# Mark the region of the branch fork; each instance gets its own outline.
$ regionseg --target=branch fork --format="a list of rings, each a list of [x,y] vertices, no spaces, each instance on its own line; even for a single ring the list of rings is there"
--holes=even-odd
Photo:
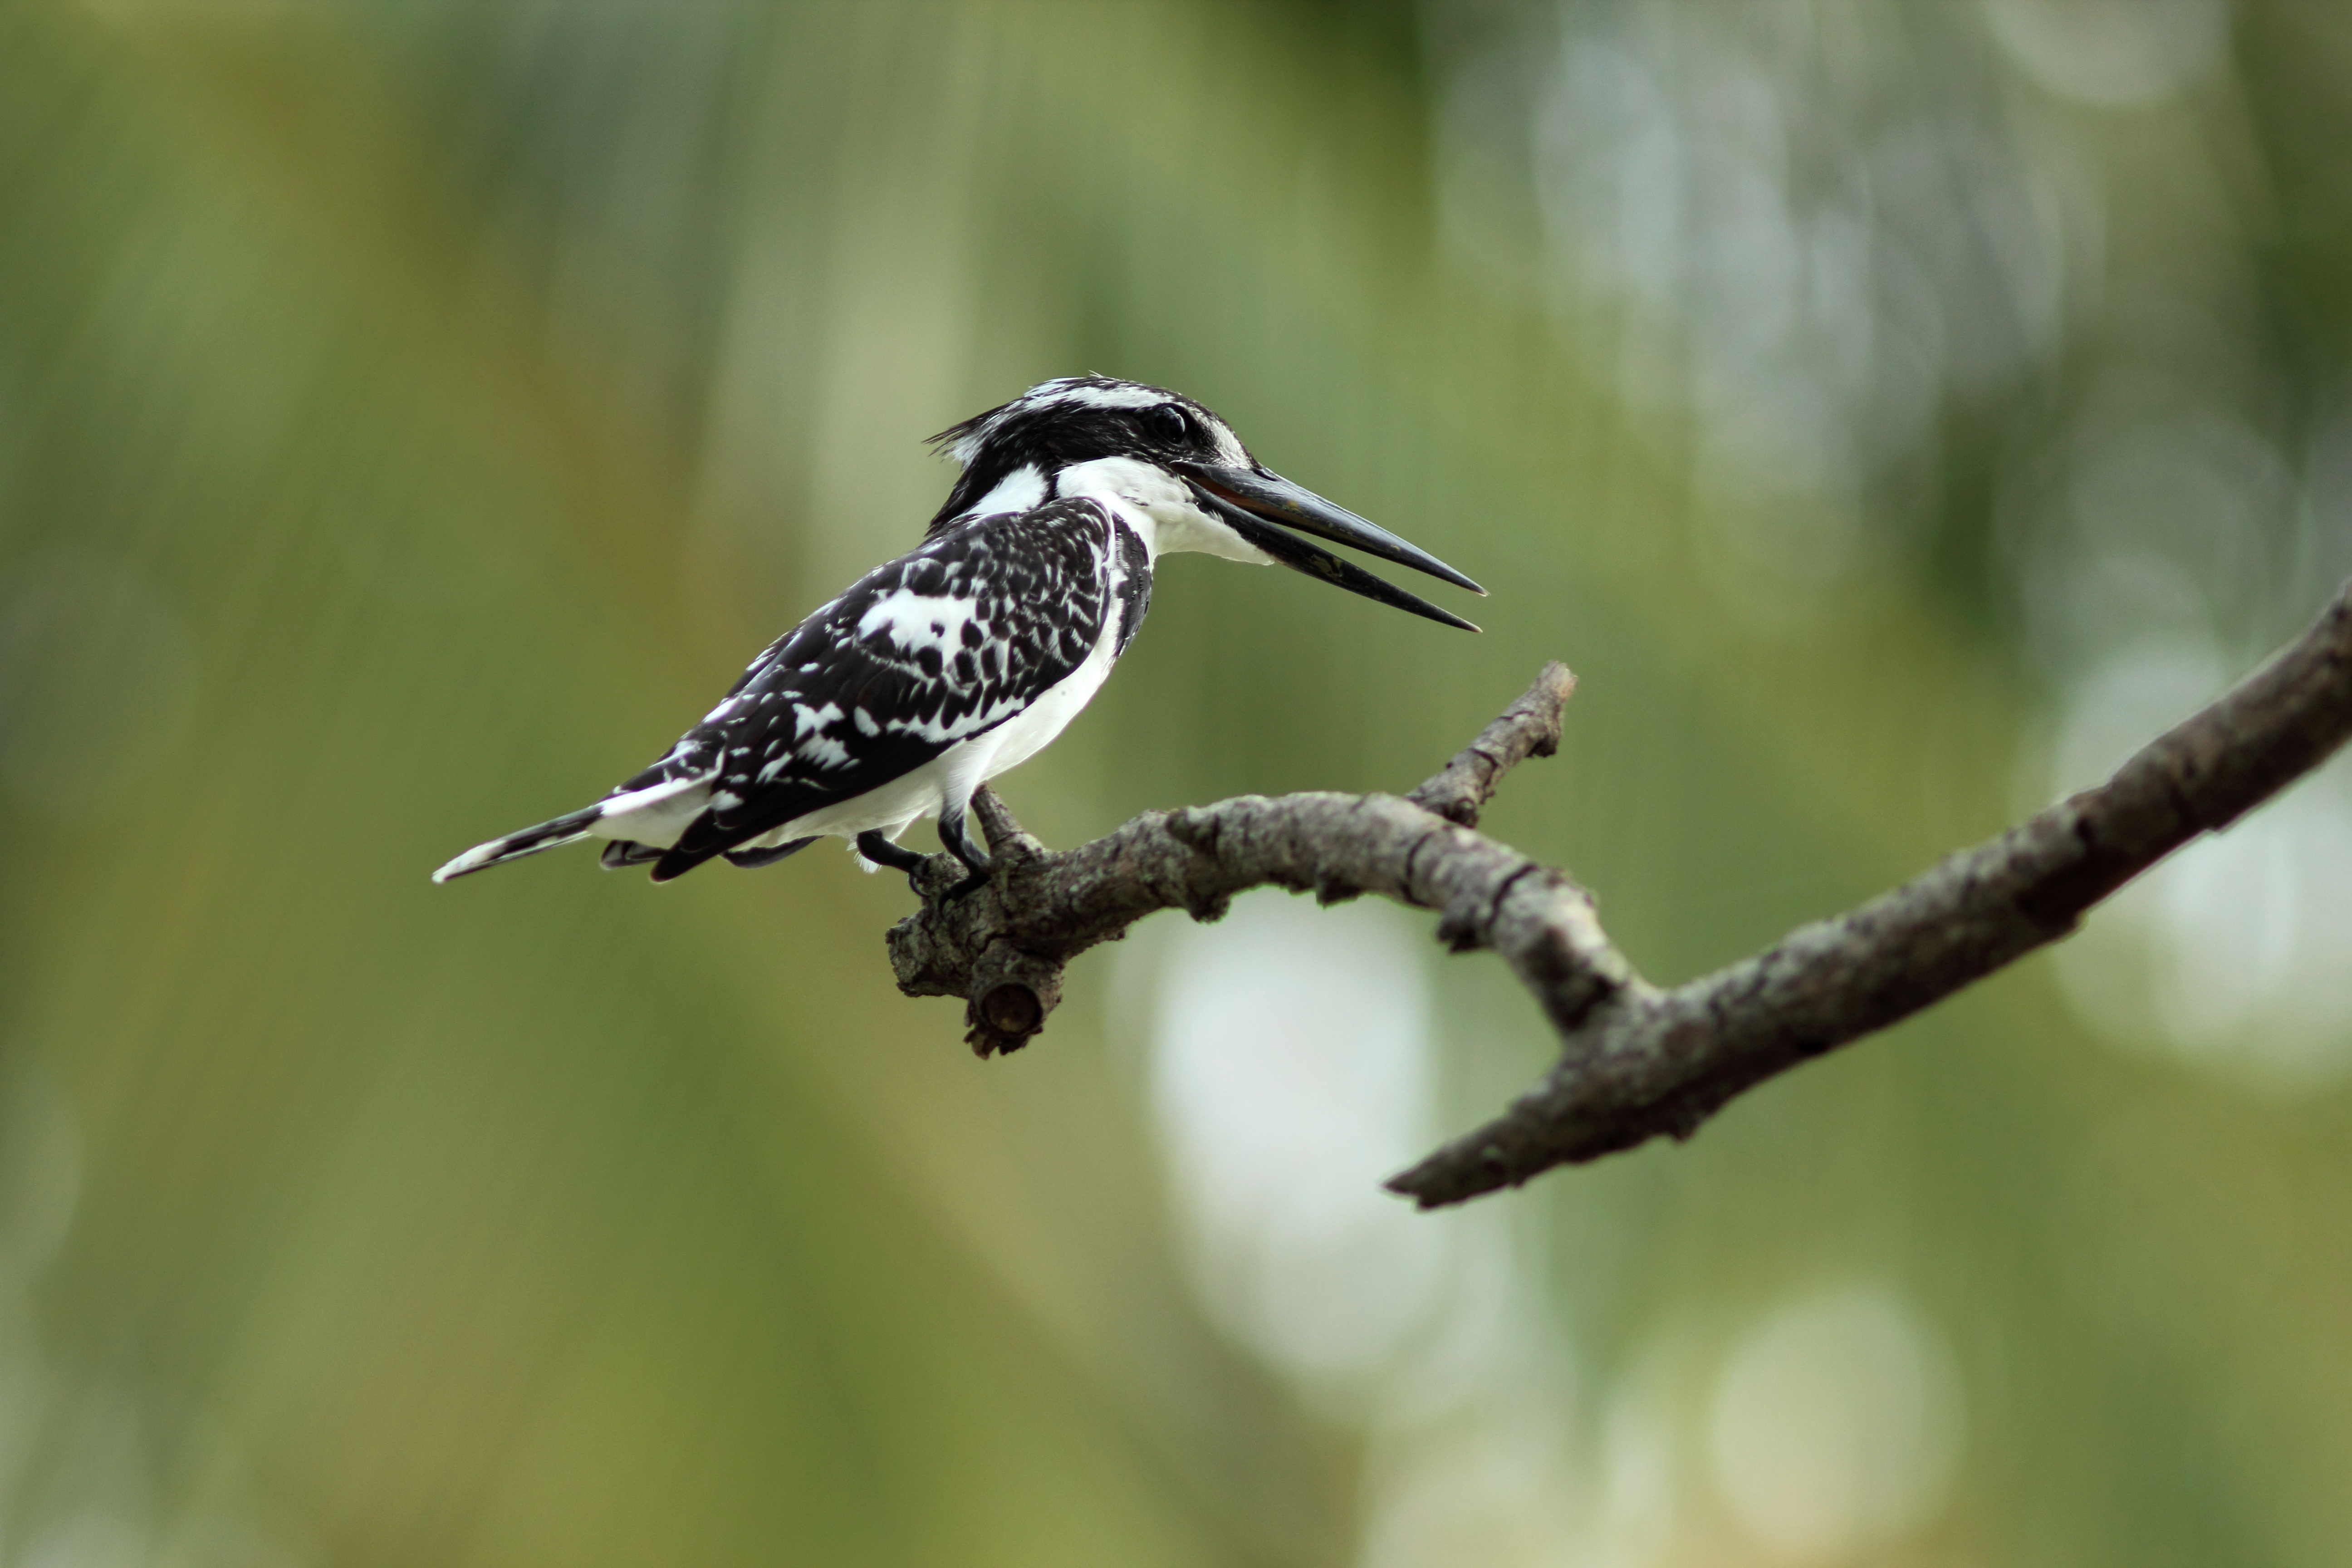
[[[1556,662],[1438,773],[1404,796],[1312,792],[1143,814],[1099,840],[1064,852],[1046,849],[985,789],[973,802],[999,868],[990,885],[952,904],[940,899],[962,868],[939,856],[919,875],[926,906],[889,932],[891,962],[904,993],[967,997],[967,1040],[982,1058],[1018,1049],[1038,1032],[1060,998],[1066,963],[1161,909],[1214,921],[1236,893],[1267,884],[1314,893],[1325,904],[1372,893],[1438,913],[1437,936],[1454,951],[1492,950],[1532,994],[1560,1040],[1561,1057],[1541,1079],[1487,1124],[1450,1142],[1386,1184],[1425,1208],[1458,1202],[1658,1137],[1686,1138],[1727,1101],[1770,1077],[1905,1017],[2072,931],[2088,909],[2190,837],[2222,827],[2321,763],[2352,735],[2352,584],[2302,637],[2210,705],[2148,744],[2104,784],[2066,800],[1843,915],[1800,928],[1760,953],[1668,990],[1646,984],[1604,933],[1592,896],[1568,876],[1476,831],[1480,812],[1513,767],[1556,751],[1574,676]]]

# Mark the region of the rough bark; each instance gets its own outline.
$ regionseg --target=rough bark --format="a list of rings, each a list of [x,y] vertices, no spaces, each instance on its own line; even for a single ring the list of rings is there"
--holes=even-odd
[[[1475,831],[1479,812],[1512,766],[1555,751],[1573,677],[1557,663],[1440,773],[1405,796],[1309,793],[1145,814],[1102,838],[1068,851],[1047,851],[986,791],[976,805],[1001,868],[991,886],[953,905],[936,899],[962,872],[940,857],[924,869],[927,906],[890,932],[891,958],[903,991],[968,997],[968,1040],[982,1056],[1020,1048],[1053,1011],[1066,961],[1160,909],[1214,920],[1235,893],[1267,884],[1314,893],[1326,903],[1372,892],[1439,913],[1438,935],[1457,952],[1488,948],[1512,967],[1559,1036],[1562,1055],[1543,1079],[1491,1122],[1447,1144],[1387,1184],[1424,1207],[1451,1204],[1663,1135],[1685,1137],[1731,1098],[1798,1063],[1895,1022],[2073,930],[2085,910],[2180,844],[2226,825],[2317,764],[2352,735],[2352,584],[2305,633],[2235,688],[2137,752],[2106,784],[2072,797],[1843,915],[1800,928],[1763,952],[1669,990],[1648,985],[1607,940],[1590,895],[1568,876]]]

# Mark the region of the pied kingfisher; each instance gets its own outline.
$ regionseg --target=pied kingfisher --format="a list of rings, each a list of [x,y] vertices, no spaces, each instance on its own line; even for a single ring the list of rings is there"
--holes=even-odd
[[[1278,563],[1378,601],[1465,630],[1475,626],[1311,544],[1289,529],[1340,542],[1483,595],[1480,586],[1428,553],[1260,466],[1224,422],[1199,403],[1159,387],[1096,376],[1052,380],[931,438],[963,471],[918,549],[867,574],[758,656],[723,700],[658,761],[592,805],[471,848],[434,873],[436,883],[583,838],[605,839],[604,868],[650,863],[654,881],[672,879],[715,856],[744,868],[771,864],[828,835],[851,839],[866,864],[913,871],[925,858],[894,841],[918,817],[937,815],[940,842],[970,872],[950,898],[985,884],[991,863],[966,831],[967,805],[982,783],[1021,763],[1051,742],[1094,696],[1145,616],[1157,557],[1186,550],[1257,564]]]

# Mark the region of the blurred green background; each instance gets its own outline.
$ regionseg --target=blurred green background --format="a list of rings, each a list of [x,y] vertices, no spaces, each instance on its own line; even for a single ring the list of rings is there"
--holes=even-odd
[[[1003,793],[1050,843],[1227,793],[1409,787],[1558,656],[1582,675],[1561,757],[1513,778],[1488,826],[1587,879],[1644,972],[1679,980],[1877,889],[2101,771],[2298,626],[2352,563],[2352,18],[2339,0],[20,0],[0,6],[0,813],[10,852],[0,989],[0,1560],[46,1568],[349,1564],[1196,1564],[2335,1563],[2352,1531],[2352,775],[2342,764],[2133,889],[2058,952],[1738,1104],[1702,1134],[1433,1217],[1379,1196],[1377,1179],[1540,1070],[1545,1033],[1494,963],[1440,958],[1421,916],[1256,895],[1215,928],[1162,920],[1077,966],[1074,995],[1034,1049],[982,1065],[959,1045],[959,1005],[896,995],[880,939],[909,898],[836,851],[656,889],[570,852],[439,889],[425,874],[464,846],[581,803],[659,752],[767,639],[917,533],[950,479],[920,438],[1049,375],[1097,371],[1177,386],[1219,408],[1268,462],[1489,583],[1473,639],[1278,574],[1175,560],[1138,645],[1093,710]]]

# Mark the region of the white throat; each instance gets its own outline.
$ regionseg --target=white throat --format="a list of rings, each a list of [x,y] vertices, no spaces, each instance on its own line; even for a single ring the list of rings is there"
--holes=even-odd
[[[1129,458],[1108,457],[1070,466],[1055,475],[1055,491],[1063,498],[1087,497],[1111,504],[1138,533],[1151,555],[1192,552],[1255,564],[1273,564],[1275,559],[1244,539],[1228,525],[1199,509],[1184,481],[1158,466]]]

